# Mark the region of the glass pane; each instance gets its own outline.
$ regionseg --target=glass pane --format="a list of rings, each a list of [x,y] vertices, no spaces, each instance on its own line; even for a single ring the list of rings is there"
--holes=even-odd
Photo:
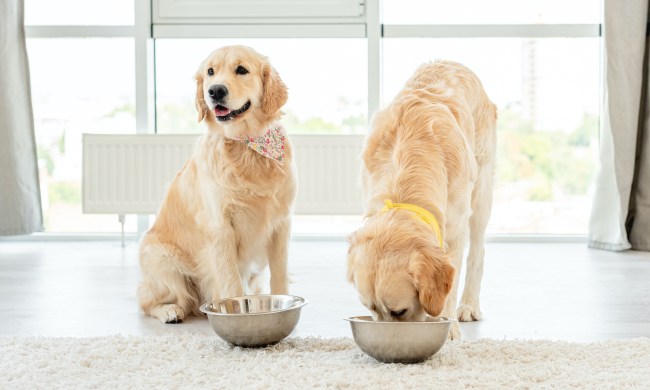
[[[226,45],[241,44],[249,46],[268,57],[289,89],[289,99],[283,110],[285,114],[283,121],[289,133],[365,133],[367,118],[367,52],[365,39],[157,39],[156,44],[156,95],[157,129],[158,133],[201,132],[205,130],[204,125],[198,124],[194,100],[196,86],[193,77],[199,65],[213,50]],[[330,56],[324,53],[337,53]]]
[[[48,39],[28,39],[27,43],[30,66],[32,95],[38,153],[41,170],[41,186],[46,232],[113,232],[121,230],[115,215],[83,215],[81,207],[81,189],[82,133],[135,133],[134,41],[130,38]],[[127,228],[135,232],[135,226],[132,222]]]
[[[112,0],[108,1],[68,0],[25,0],[25,25],[32,25],[134,25],[134,0]]]
[[[601,23],[601,1],[595,0],[529,0],[525,1],[517,0],[458,0],[454,1],[442,0],[383,0],[383,23],[388,24],[562,24]]]
[[[490,97],[499,108],[498,121],[498,149],[493,214],[489,228],[490,234],[515,233],[586,234],[591,200],[589,194],[597,160],[597,142],[599,111],[599,38],[546,39],[404,39],[384,39],[384,104],[389,102],[416,68],[423,62],[439,58],[461,62],[477,73]],[[424,55],[416,55],[412,53],[429,53]]]

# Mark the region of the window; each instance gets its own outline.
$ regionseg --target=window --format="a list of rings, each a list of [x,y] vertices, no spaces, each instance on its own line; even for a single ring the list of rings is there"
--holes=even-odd
[[[518,38],[385,38],[384,43],[384,103],[388,102],[400,88],[417,66],[426,60],[451,59],[463,63],[478,75],[491,99],[498,107],[498,150],[494,189],[493,210],[489,228],[490,234],[533,233],[560,234],[585,234],[591,204],[589,192],[596,166],[599,101],[599,40],[595,38],[546,38],[540,39]],[[427,53],[414,56],[409,53]]]
[[[487,234],[586,234],[591,185],[597,159],[596,137],[599,119],[600,36],[601,5],[591,0],[562,1],[556,0],[460,0],[455,2],[430,0],[339,0],[317,3],[329,9],[328,14],[306,6],[299,10],[281,9],[269,18],[250,8],[257,0],[234,4],[231,0],[221,0],[234,15],[215,21],[224,9],[211,0],[209,13],[196,1],[173,0],[93,2],[66,0],[55,4],[42,0],[26,0],[26,19],[35,117],[47,230],[53,232],[120,231],[116,216],[82,215],[80,203],[80,132],[117,133],[201,133],[205,128],[196,122],[193,76],[201,60],[222,45],[245,44],[270,57],[290,90],[284,123],[293,134],[364,134],[375,109],[388,103],[420,63],[440,58],[462,62],[476,72],[499,109],[498,154],[493,215]],[[348,233],[358,222],[358,216],[298,218],[294,230],[315,233]],[[142,58],[150,69],[148,83],[139,83],[135,73],[143,75]],[[136,127],[136,118],[150,118],[146,128]],[[128,219],[127,230],[135,231],[135,220]],[[140,101],[149,94],[150,106]],[[152,40],[143,32],[152,30]]]
[[[493,208],[487,234],[586,234],[591,202],[590,190],[596,167],[600,95],[600,49],[599,26],[601,19],[600,2],[581,0],[569,3],[557,0],[536,0],[523,2],[515,0],[462,0],[455,2],[416,0],[395,1],[383,0],[383,103],[390,101],[406,79],[420,63],[438,58],[458,61],[470,67],[481,79],[488,94],[499,108],[497,135],[498,139]]]
[[[109,3],[68,0],[63,3],[37,0],[27,0],[25,5],[28,36],[27,40],[36,140],[40,171],[41,194],[46,232],[61,233],[100,233],[120,231],[121,227],[115,215],[83,214],[81,206],[81,137],[82,133],[135,133],[134,38],[122,36],[121,27],[116,27],[114,37],[109,26],[100,36],[93,36],[92,29],[71,34],[57,32],[57,28],[66,25],[132,25],[134,21],[133,0],[122,0]],[[135,231],[135,218],[127,217],[126,231]],[[29,25],[56,26],[50,27],[29,27]],[[75,12],[61,11],[75,8]]]

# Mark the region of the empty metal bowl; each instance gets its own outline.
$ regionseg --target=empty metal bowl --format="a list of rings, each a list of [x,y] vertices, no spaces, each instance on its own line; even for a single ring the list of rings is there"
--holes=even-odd
[[[362,351],[381,362],[392,363],[416,363],[425,360],[440,350],[447,339],[451,322],[450,318],[427,316],[424,321],[406,322],[373,321],[371,316],[358,316],[345,319],[350,322],[354,339]]]
[[[222,299],[204,304],[199,308],[203,313],[207,314],[210,324],[218,336],[234,345],[246,347],[260,347],[276,343],[283,339],[291,333],[299,320],[301,308],[308,303],[304,298],[288,295],[252,295]]]

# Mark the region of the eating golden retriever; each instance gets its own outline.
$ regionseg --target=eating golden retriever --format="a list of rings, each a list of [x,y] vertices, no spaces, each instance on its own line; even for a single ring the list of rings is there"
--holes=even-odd
[[[442,316],[468,321],[480,319],[479,293],[484,261],[484,234],[491,210],[492,196],[492,179],[495,161],[496,125],[496,107],[489,99],[476,75],[461,64],[438,60],[420,67],[388,106],[374,117],[362,156],[362,178],[365,210],[363,226],[349,236],[348,280],[356,286],[361,301],[372,313],[374,320],[393,321],[415,321],[423,319],[425,315]],[[457,290],[464,249],[469,235],[470,240],[465,285],[460,304],[457,310]],[[454,321],[450,330],[450,338],[460,338],[460,326]]]
[[[216,50],[203,61],[196,74],[196,104],[199,122],[204,121],[209,131],[199,139],[195,152],[172,182],[153,225],[143,238],[140,247],[142,278],[138,291],[138,302],[144,312],[166,323],[181,322],[188,314],[199,314],[200,303],[223,298],[261,292],[260,275],[268,265],[270,273],[270,292],[274,294],[288,293],[287,249],[290,232],[291,211],[296,189],[295,169],[290,142],[280,121],[281,107],[288,101],[287,88],[266,57],[245,46],[228,46]]]

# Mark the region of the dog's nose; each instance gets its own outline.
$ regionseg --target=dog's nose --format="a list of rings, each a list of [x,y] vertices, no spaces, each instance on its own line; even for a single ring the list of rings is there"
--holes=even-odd
[[[222,100],[228,93],[228,89],[223,85],[213,85],[209,88],[208,93],[209,95],[214,101],[218,102]]]

